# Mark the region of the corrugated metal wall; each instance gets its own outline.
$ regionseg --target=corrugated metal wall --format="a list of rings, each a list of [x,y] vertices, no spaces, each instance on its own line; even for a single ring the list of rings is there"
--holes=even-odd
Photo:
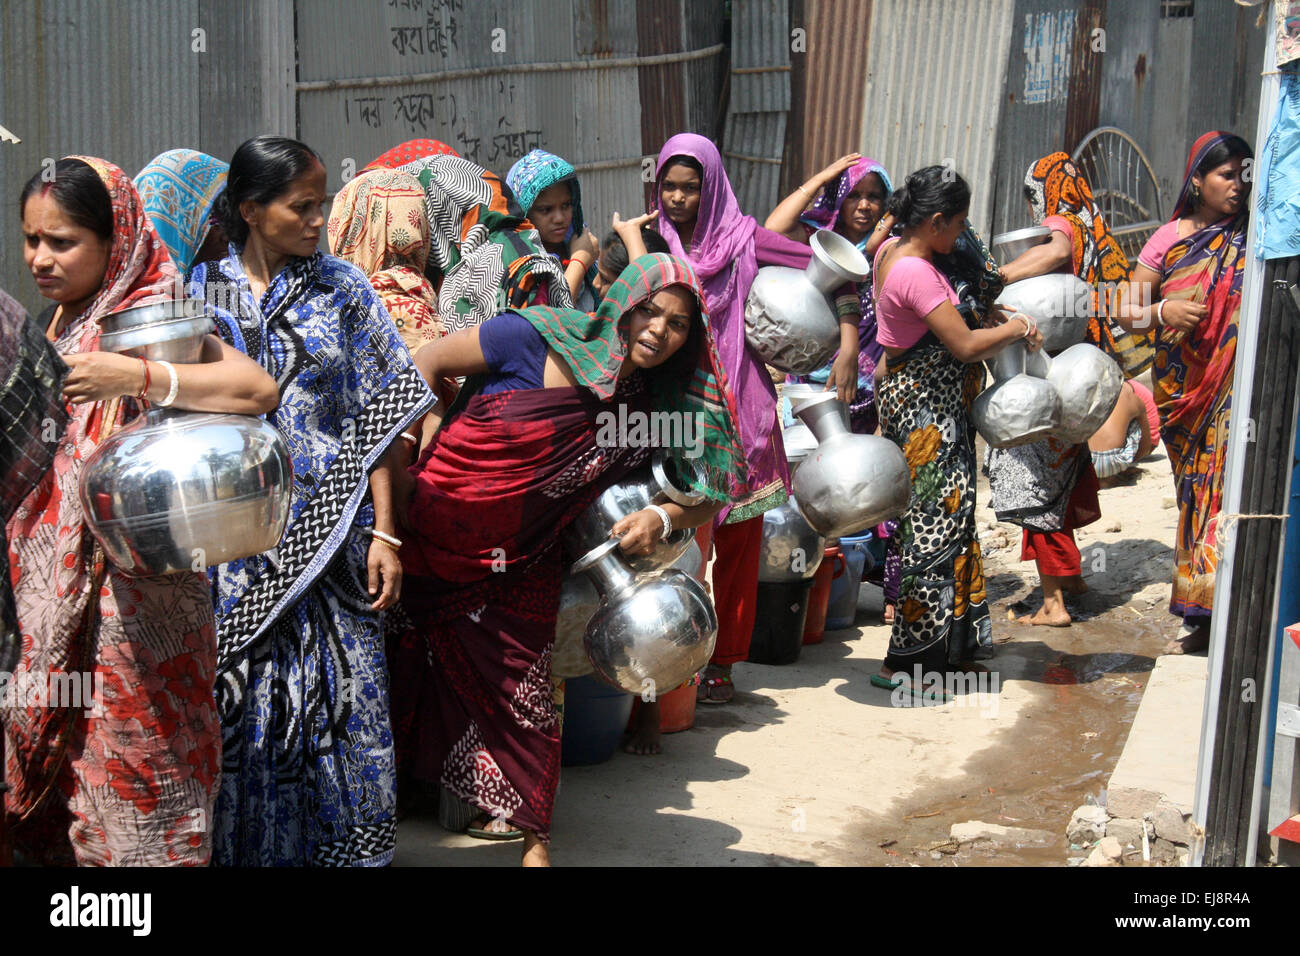
[[[545,0],[509,6],[449,0],[391,0],[381,6],[365,0],[297,0],[299,135],[325,156],[331,192],[342,186],[343,176],[404,139],[426,137],[444,140],[469,158],[504,175],[515,160],[533,148],[544,148],[571,161],[582,177],[584,209],[593,230],[603,234],[613,211],[636,215],[645,203],[641,167],[647,144],[687,126],[693,97],[683,79],[691,69],[707,69],[720,53],[684,24],[680,0],[611,3],[606,0]],[[638,56],[664,55],[675,62],[642,65]],[[721,20],[721,3],[690,5],[710,8],[714,22]],[[643,118],[642,102],[651,107]]]
[[[999,109],[1007,79],[1007,58],[997,53],[1008,49],[1013,36],[1013,0],[982,0],[955,4],[941,0],[877,0],[872,5],[866,72],[861,150],[880,161],[899,185],[910,171],[949,159],[971,186],[973,194],[970,218],[977,231],[987,232],[993,207],[994,162]]]
[[[23,142],[0,144],[0,284],[34,312],[45,306],[23,264],[18,195],[27,179],[41,169],[42,160],[76,153],[101,156],[134,175],[145,162],[164,150],[185,145],[227,158],[242,139],[266,129],[294,131],[292,91],[282,78],[292,73],[292,11],[287,0],[222,2],[211,0],[141,0],[128,4],[107,4],[93,0],[6,0],[0,11],[0,122]]]
[[[732,48],[726,128],[722,150],[728,175],[742,210],[762,222],[779,200],[783,157],[790,103],[791,28],[787,0],[732,0]]]
[[[863,135],[863,111],[873,0],[807,0],[804,5],[807,14],[808,48],[806,57],[791,56],[796,76],[802,74],[804,95],[800,102],[803,134],[790,155],[794,168],[790,184],[797,185],[839,156],[861,149],[868,155],[874,156],[869,136]]]
[[[1023,193],[1023,179],[1029,164],[1043,156],[1059,150],[1071,152],[1075,144],[1066,140],[1067,119],[1071,104],[1079,101],[1080,61],[1090,64],[1105,54],[1091,52],[1087,45],[1088,27],[1082,23],[1080,4],[1051,0],[1017,0],[1014,17],[1014,32],[1008,52],[1006,86],[1001,105],[995,154],[997,172],[992,183],[992,217],[986,237],[1030,222]],[[1088,71],[1089,76],[1098,76],[1096,67]]]

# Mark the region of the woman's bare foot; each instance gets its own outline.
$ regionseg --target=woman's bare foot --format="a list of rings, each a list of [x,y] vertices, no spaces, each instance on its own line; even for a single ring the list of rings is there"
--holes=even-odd
[[[522,867],[550,867],[549,850],[547,844],[541,841],[534,831],[525,831],[523,852],[521,862]]]
[[[1167,655],[1179,655],[1196,653],[1207,649],[1209,641],[1209,626],[1204,624],[1191,629],[1183,628],[1179,637],[1167,643],[1163,653]]]
[[[1065,627],[1071,626],[1073,620],[1063,606],[1053,609],[1044,604],[1038,611],[1015,618],[1016,623],[1038,626]]]
[[[643,700],[633,718],[632,728],[629,732],[623,748],[626,753],[638,755],[656,755],[662,753],[660,729],[660,705],[657,700],[648,702]]]
[[[1061,587],[1064,592],[1071,595],[1079,595],[1089,592],[1088,586],[1080,574],[1061,579]]]

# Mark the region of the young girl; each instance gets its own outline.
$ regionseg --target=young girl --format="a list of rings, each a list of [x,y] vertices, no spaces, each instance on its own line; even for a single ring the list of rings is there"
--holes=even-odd
[[[506,176],[506,182],[538,231],[545,250],[560,259],[575,306],[580,311],[594,310],[598,298],[589,277],[597,256],[595,236],[584,227],[579,182],[572,165],[558,156],[536,148],[513,165]]]

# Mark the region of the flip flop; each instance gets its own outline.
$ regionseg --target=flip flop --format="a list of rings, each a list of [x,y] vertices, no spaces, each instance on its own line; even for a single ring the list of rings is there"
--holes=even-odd
[[[914,700],[921,700],[927,702],[946,703],[952,701],[953,697],[942,690],[927,690],[911,687],[910,682],[907,688]],[[898,688],[903,684],[903,680],[892,680],[877,673],[871,675],[870,682],[873,686],[883,689],[892,691]]]
[[[490,831],[484,828],[496,818],[478,816],[464,832],[467,836],[477,839],[493,841],[504,841],[522,839],[524,835],[522,831],[515,829],[499,832]],[[483,826],[473,826],[481,820],[485,820]]]

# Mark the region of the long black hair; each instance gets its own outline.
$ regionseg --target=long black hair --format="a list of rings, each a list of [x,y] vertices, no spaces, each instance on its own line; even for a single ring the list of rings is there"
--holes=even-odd
[[[889,200],[888,212],[893,215],[898,225],[904,228],[917,226],[939,212],[947,220],[969,208],[971,196],[970,187],[964,179],[948,166],[932,165],[910,173],[902,186],[894,191]]]
[[[20,195],[19,208],[21,213],[29,199],[37,194],[53,196],[68,217],[77,225],[90,230],[103,241],[111,240],[113,233],[113,212],[111,198],[106,187],[94,169],[79,159],[65,158],[55,162],[52,180],[44,170],[33,176],[25,185]]]
[[[249,226],[240,213],[240,205],[245,201],[267,204],[286,192],[292,182],[321,160],[318,154],[304,143],[290,138],[266,134],[246,141],[239,146],[231,160],[226,187],[214,203],[214,212],[231,242],[241,249],[249,236]]]

